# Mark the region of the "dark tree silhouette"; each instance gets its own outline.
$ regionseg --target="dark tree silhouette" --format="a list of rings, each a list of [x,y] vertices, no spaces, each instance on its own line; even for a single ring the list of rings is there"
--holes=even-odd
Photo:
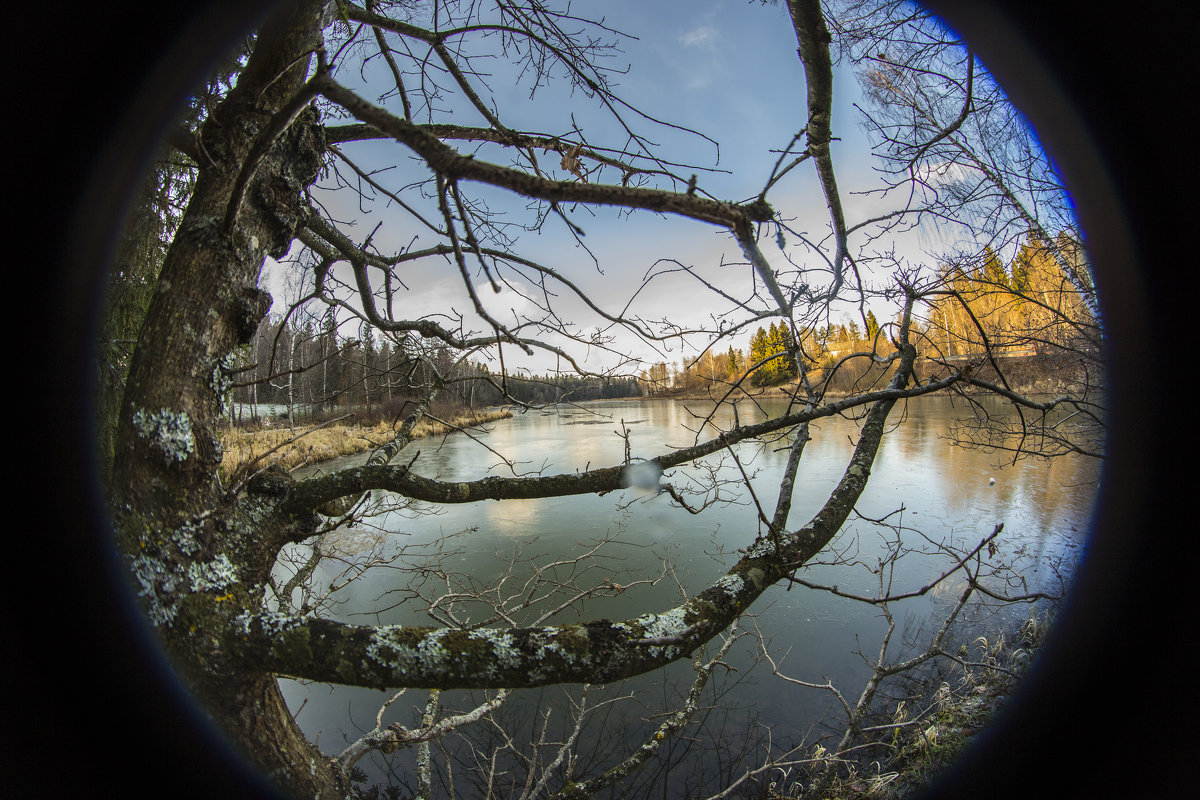
[[[516,689],[550,684],[609,682],[687,658],[729,630],[769,587],[792,578],[837,535],[863,490],[898,403],[967,385],[1039,411],[1047,405],[950,363],[934,378],[919,379],[916,361],[937,348],[920,319],[929,303],[949,290],[918,268],[892,264],[882,290],[864,278],[870,249],[899,225],[945,210],[900,204],[893,214],[858,221],[847,214],[831,153],[833,83],[830,27],[819,2],[806,0],[768,9],[793,27],[808,87],[797,126],[758,195],[740,202],[708,195],[699,168],[673,162],[641,128],[679,130],[623,103],[603,65],[611,28],[538,3],[501,2],[485,11],[470,3],[436,3],[419,13],[404,3],[324,4],[310,0],[279,7],[259,28],[233,84],[194,131],[179,129],[168,141],[193,163],[195,180],[173,235],[132,356],[118,421],[109,500],[116,535],[143,607],[182,678],[228,736],[277,784],[301,796],[345,797],[358,749],[331,758],[303,736],[279,694],[277,674],[368,687]],[[592,347],[620,352],[615,339],[592,335],[566,318],[567,296],[610,329],[656,344],[687,335],[722,353],[734,331],[749,331],[767,319],[794,342],[828,318],[836,302],[889,301],[894,312],[872,349],[842,358],[879,366],[886,378],[833,400],[795,347],[796,384],[790,412],[652,457],[656,474],[765,436],[789,433],[790,458],[775,504],[750,521],[742,556],[720,579],[674,606],[629,619],[502,627],[353,625],[266,601],[280,552],[359,519],[363,494],[381,489],[407,501],[450,504],[611,492],[628,484],[627,462],[561,475],[515,475],[468,482],[438,482],[393,459],[428,406],[419,404],[367,466],[299,479],[267,468],[230,487],[219,481],[219,425],[237,366],[233,354],[253,338],[271,303],[258,281],[265,258],[291,261],[312,303],[343,309],[385,336],[421,342],[426,404],[458,379],[469,356],[495,358],[489,382],[508,398],[503,352],[547,353],[586,375],[581,353]],[[711,329],[687,330],[593,302],[568,274],[521,253],[523,234],[553,224],[581,234],[576,209],[595,207],[663,215],[727,232],[751,280],[736,293],[704,283],[714,310]],[[595,142],[583,131],[536,132],[516,129],[488,90],[481,65],[498,44],[533,83],[559,79],[608,112],[621,134],[616,142]],[[791,493],[812,420],[849,413],[860,420],[860,437],[821,509],[802,525],[790,520]],[[437,244],[385,254],[316,199],[321,180],[337,183],[357,201],[393,204]],[[771,198],[772,188],[795,168],[814,169],[827,209],[828,240],[811,243]],[[461,277],[467,312],[408,308],[402,300],[404,269],[430,263]],[[406,188],[389,184],[356,162],[353,144],[388,143],[397,162],[416,160],[422,175]],[[473,274],[497,289],[535,285],[537,312],[512,320],[492,315],[477,292]],[[391,79],[383,100],[352,86],[367,58],[381,64]],[[397,729],[363,737],[359,750],[412,744],[420,737]],[[443,97],[467,103],[482,121],[476,128],[439,116]],[[1059,178],[1043,161],[1026,159],[1008,171],[1054,184]],[[937,35],[946,55],[963,47],[931,19],[909,23]],[[529,212],[518,224],[497,215],[499,193]],[[927,132],[920,126],[888,140],[909,148]],[[794,248],[770,258],[760,243],[791,240]],[[984,211],[968,223],[987,234],[997,219]],[[933,137],[950,142],[965,125],[953,121]],[[613,375],[637,375],[644,365],[622,362]],[[616,779],[638,765],[623,762],[603,774]],[[696,663],[702,677],[713,662]]]

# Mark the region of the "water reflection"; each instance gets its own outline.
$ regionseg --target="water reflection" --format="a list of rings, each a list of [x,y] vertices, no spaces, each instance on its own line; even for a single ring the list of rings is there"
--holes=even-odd
[[[912,590],[936,578],[953,559],[937,552],[940,543],[971,547],[1003,522],[998,556],[1019,564],[1030,590],[1057,591],[1083,540],[1099,467],[1082,457],[1008,463],[1003,453],[982,453],[954,447],[944,436],[957,409],[948,399],[927,398],[902,410],[906,420],[887,434],[856,512],[825,554],[803,572],[805,580],[864,594],[879,592],[879,577],[868,571],[900,541],[912,551],[897,562],[894,590]],[[622,619],[676,604],[684,591],[695,592],[723,573],[758,532],[757,514],[743,491],[735,498],[726,482],[721,500],[697,516],[672,506],[668,496],[633,488],[605,495],[496,502],[447,507],[432,516],[387,515],[381,527],[405,535],[388,537],[415,554],[453,533],[443,570],[482,587],[504,572],[515,587],[540,564],[579,557],[604,540],[597,561],[622,585],[662,578],[665,562],[672,571],[655,585],[642,584],[616,597],[593,596],[567,606],[551,620]],[[707,408],[700,404],[653,401],[589,403],[557,414],[527,413],[489,427],[486,444],[514,461],[516,472],[561,473],[623,463],[626,434],[633,458],[648,458],[694,442]],[[870,673],[863,657],[873,658],[886,625],[876,608],[817,591],[779,585],[769,590],[751,612],[785,673],[813,681],[833,680],[847,696],[856,696]],[[795,691],[755,666],[757,647],[748,643],[730,652],[729,692],[721,700],[728,726],[752,720],[769,727],[776,742],[807,737],[832,703],[827,693]],[[333,751],[371,725],[384,695],[375,691],[281,682],[299,724]],[[843,471],[858,433],[854,420],[833,417],[815,422],[797,478],[790,525],[799,526],[820,508]],[[334,615],[352,622],[432,624],[419,602],[397,602],[410,575],[393,567],[372,570],[338,592]],[[513,471],[465,436],[415,442],[397,458],[420,474],[445,480],[469,480]],[[772,509],[790,441],[741,444],[736,450],[760,501]],[[927,641],[931,616],[948,605],[961,587],[948,583],[924,596],[894,604],[900,640]],[[677,486],[741,479],[728,454],[716,454],[698,465],[670,469],[664,478]],[[689,664],[679,663],[662,673],[622,682],[612,689],[660,699],[673,681],[685,688],[692,676]],[[774,401],[758,407],[743,402],[737,411],[743,424],[783,411],[784,402]],[[616,739],[632,746],[647,727],[634,707]],[[522,691],[505,713],[524,715],[547,695]],[[708,430],[731,427],[732,411],[720,410]],[[467,693],[445,693],[445,703],[468,702]],[[383,780],[382,762],[360,764]],[[463,605],[461,613],[484,614],[483,608]]]

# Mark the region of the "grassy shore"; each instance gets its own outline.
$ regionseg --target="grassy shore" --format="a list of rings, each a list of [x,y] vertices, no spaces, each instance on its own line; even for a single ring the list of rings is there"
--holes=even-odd
[[[314,426],[223,430],[221,434],[223,458],[219,473],[226,479],[235,474],[242,468],[257,460],[254,469],[276,464],[287,470],[369,450],[381,446],[396,435],[391,423],[382,422],[371,426],[337,423],[318,428]],[[449,419],[447,424],[424,418],[413,429],[413,439],[435,436],[513,416],[509,410],[466,411]]]
[[[1016,633],[978,637],[958,655],[972,667],[951,669],[948,673],[924,676],[908,700],[892,707],[875,723],[883,726],[875,738],[854,742],[857,759],[840,762],[837,776],[820,795],[803,791],[800,784],[785,784],[767,795],[772,800],[908,800],[926,790],[969,745],[1010,698],[1044,642],[1050,623],[1050,616],[1031,616]],[[811,785],[816,776],[817,769],[805,776],[805,785]],[[814,765],[823,766],[822,755],[818,754]],[[826,754],[823,759],[836,760]]]

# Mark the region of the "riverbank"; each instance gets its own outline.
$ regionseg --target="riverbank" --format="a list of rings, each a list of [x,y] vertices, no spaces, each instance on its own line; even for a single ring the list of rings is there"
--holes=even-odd
[[[876,737],[852,745],[858,757],[843,763],[839,774],[817,800],[836,798],[843,800],[909,800],[930,786],[961,755],[1010,698],[1047,637],[1049,618],[1033,615],[1015,633],[976,637],[969,651],[958,654],[970,667],[956,666],[949,671],[930,674],[919,680],[909,699],[884,712],[878,720]],[[791,800],[810,797],[794,785],[786,793],[771,793],[770,800]]]
[[[661,575],[659,553],[682,573],[688,590],[702,590],[725,571],[716,560],[747,545],[757,518],[752,506],[714,502],[699,516],[669,505],[670,497],[594,493],[514,502],[453,503],[420,515],[381,515],[353,541],[399,547],[445,542],[446,568],[456,582],[443,588],[420,582],[426,574],[374,568],[363,573],[346,595],[355,599],[332,612],[353,623],[378,610],[380,624],[428,624],[419,607],[391,608],[400,591],[456,592],[556,578],[545,566],[571,562],[573,570],[604,569],[606,574],[575,572],[599,587],[604,576],[624,585]],[[870,469],[881,500],[860,510],[881,517],[903,504],[906,537],[911,541],[952,531],[988,532],[999,519],[1007,523],[993,566],[1012,561],[1029,579],[1028,591],[1055,592],[1056,580],[1043,564],[1063,563],[1084,537],[1070,530],[1082,526],[1096,465],[1079,459],[1025,460],[998,473],[989,454],[927,443],[961,411],[945,397],[913,404]],[[749,648],[729,657],[729,682],[713,681],[722,709],[696,719],[688,749],[672,752],[670,776],[639,775],[633,796],[683,793],[677,776],[704,776],[709,791],[718,791],[718,769],[729,764],[729,781],[763,762],[755,730],[772,736],[779,750],[806,742],[796,759],[812,757],[815,744],[836,747],[844,718],[821,691],[787,687],[759,666]],[[689,441],[705,404],[659,399],[605,399],[514,413],[484,439],[500,453],[551,475],[621,462],[620,419],[628,422],[632,454],[647,458]],[[771,610],[756,618],[774,653],[788,653],[787,674],[810,680],[826,676],[854,702],[863,677],[856,652],[874,652],[887,626],[865,606],[794,586],[790,593],[777,586]],[[284,681],[286,699],[304,733],[325,743],[363,735],[355,720],[374,719],[380,703],[374,695],[345,687]],[[668,672],[656,671],[624,682],[621,690],[654,702],[625,709],[614,704],[611,726],[598,719],[579,735],[579,752],[604,754],[645,742],[644,716],[676,709]],[[797,521],[826,502],[830,485],[821,476],[835,475],[858,435],[856,420],[835,415],[824,420],[807,455],[817,479],[797,481],[792,496]],[[394,463],[406,463],[415,449],[425,450],[423,473],[447,482],[470,481],[491,474],[494,457],[464,436],[450,436],[435,458],[431,451],[442,439],[418,441]],[[924,730],[938,721],[928,699],[944,680],[966,703],[978,702],[961,683],[961,667],[949,671],[919,688],[898,676],[887,684],[887,700],[865,725],[891,724],[899,697]],[[676,582],[664,580],[616,596],[596,595],[575,618],[565,611],[562,620],[623,619],[679,604]],[[936,593],[903,602],[903,628],[895,634],[897,659],[939,624],[958,588],[955,580]],[[526,723],[552,707],[557,718],[570,713],[570,700],[517,691],[497,713],[497,721],[512,736],[536,742],[537,731]],[[876,774],[875,759],[897,784],[923,767],[887,763],[912,738],[921,737],[913,724],[893,747],[890,730],[872,733],[884,743],[846,756],[864,755],[856,781]],[[941,558],[916,553],[895,562],[894,583],[897,593],[925,585]],[[889,557],[891,537],[875,535],[865,522],[852,535],[858,560],[868,565]],[[972,661],[982,661],[973,639],[1001,620],[975,607],[951,645],[954,656],[965,641]],[[781,484],[788,454],[769,447],[754,455],[755,487]],[[369,765],[367,786],[385,787],[412,768],[402,752]],[[844,563],[821,570],[822,583],[869,587],[871,581],[856,564]],[[447,758],[463,764],[477,752],[473,732],[443,738]],[[558,593],[519,609],[518,625],[527,625],[558,605],[572,585],[564,584]],[[749,424],[784,405],[774,397],[760,412],[740,403],[741,419]],[[797,765],[789,774],[771,773],[785,797],[787,780],[812,785]],[[712,477],[736,482],[741,474],[730,456]],[[1007,640],[1012,643],[1026,613],[1014,610]],[[943,748],[953,736],[948,726],[936,735]],[[729,425],[732,412],[720,415],[717,425]],[[605,548],[584,557],[601,540]]]
[[[721,385],[721,391],[702,391],[672,390],[646,398],[636,397],[630,400],[653,399],[666,399],[678,401],[698,402],[776,400],[803,396],[797,381],[765,387],[755,387],[747,392],[739,389],[727,394],[728,387]],[[1052,397],[1066,393],[1078,387],[1061,378],[1046,378],[1041,380],[1010,383],[1011,390],[1029,397]],[[960,393],[975,396],[992,394],[989,390],[969,386],[953,389],[944,388],[929,394],[933,396],[944,396]],[[847,390],[827,390],[823,397],[825,402],[850,397],[854,392]],[[887,387],[885,382],[862,388],[862,394]],[[983,376],[982,380],[995,380],[993,373]]]
[[[255,470],[274,464],[288,470],[370,450],[385,444],[395,436],[393,425],[387,421],[373,425],[358,425],[351,423],[336,423],[321,427],[309,426],[221,430],[223,453],[220,475],[224,480],[255,460]],[[455,415],[444,423],[426,418],[417,423],[412,434],[413,439],[438,436],[514,416],[510,410],[470,411]]]
[[[1082,359],[1078,353],[1063,352],[1037,356],[998,356],[986,361],[982,355],[969,362],[955,357],[955,363],[945,364],[920,358],[915,365],[916,376],[922,384],[947,377],[955,369],[968,368],[975,378],[992,383],[1003,383],[1013,391],[1030,396],[1056,396],[1066,393],[1078,393],[1085,387],[1097,388],[1103,385],[1103,376],[1095,370],[1101,365]],[[693,377],[688,388],[669,388],[653,396],[676,400],[703,401],[755,399],[775,399],[800,395],[798,379],[768,386],[755,386],[746,381],[736,387],[723,380],[706,383]],[[886,387],[895,365],[872,364],[860,360],[843,365],[825,381],[824,369],[816,368],[809,376],[814,385],[824,391],[825,399],[835,399]],[[965,391],[969,394],[986,394],[989,390],[968,386],[957,386],[952,390],[943,388],[937,394]]]

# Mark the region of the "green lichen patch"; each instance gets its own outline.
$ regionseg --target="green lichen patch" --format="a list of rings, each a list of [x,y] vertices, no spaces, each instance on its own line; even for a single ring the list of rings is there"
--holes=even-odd
[[[382,626],[373,632],[365,651],[369,661],[394,671],[402,671],[415,665],[418,655],[418,649],[429,629],[400,626]]]
[[[188,564],[187,575],[193,591],[206,591],[223,590],[237,582],[238,578],[237,570],[225,554],[220,554],[210,561]]]
[[[194,556],[201,546],[197,535],[202,530],[199,525],[191,521],[187,521],[180,526],[174,533],[172,538],[181,553],[186,556]]]
[[[227,354],[215,364],[209,376],[209,387],[220,401],[220,415],[228,412],[232,398],[233,379],[229,375],[235,367],[233,353]]]
[[[178,609],[172,604],[162,602],[161,597],[172,593],[176,590],[178,576],[160,559],[140,554],[129,559],[129,568],[138,586],[138,597],[142,599],[143,606],[152,625],[156,627],[170,625],[174,620]]]
[[[639,638],[654,639],[682,635],[689,626],[689,610],[685,607],[677,607],[660,614],[654,613],[641,616],[632,621],[635,627],[641,627],[641,634]]]
[[[132,418],[133,427],[139,437],[149,440],[153,447],[169,462],[182,462],[195,452],[196,446],[190,418],[186,413],[177,413],[164,408],[150,414],[143,409],[136,410]]]
[[[301,618],[294,615],[272,610],[264,610],[252,615],[244,611],[234,620],[244,634],[249,634],[255,622],[265,635],[273,638],[303,624]]]

